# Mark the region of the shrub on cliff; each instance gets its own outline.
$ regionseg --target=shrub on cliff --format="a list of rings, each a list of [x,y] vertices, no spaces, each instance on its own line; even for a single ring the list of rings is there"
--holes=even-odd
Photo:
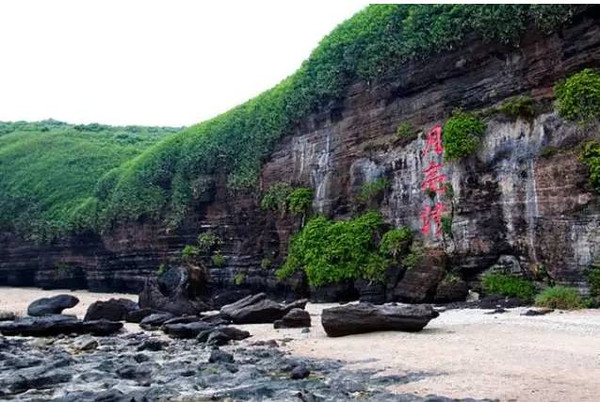
[[[535,306],[557,309],[561,309],[568,310],[584,308],[584,302],[579,292],[574,288],[560,286],[548,287],[535,298]]]
[[[400,228],[387,231],[383,236],[380,242],[379,249],[382,254],[391,257],[396,258],[407,253],[411,245],[413,238],[412,231],[407,227],[402,227]]]
[[[512,297],[516,297],[526,302],[532,301],[536,292],[535,286],[533,282],[519,277],[501,273],[489,273],[483,276],[482,284],[484,289],[487,294],[494,294]]]
[[[486,126],[484,122],[478,117],[474,115],[460,111],[455,111],[452,117],[446,123],[443,128],[444,158],[450,161],[461,159],[476,152],[481,142],[481,138],[485,132]]]
[[[505,100],[502,104],[498,109],[501,113],[507,116],[515,119],[518,118],[524,118],[529,119],[535,117],[535,106],[532,98],[527,96],[518,96]]]
[[[581,150],[580,157],[581,161],[589,168],[589,181],[591,186],[598,192],[600,192],[600,142],[593,140],[584,143]]]
[[[298,215],[303,214],[301,215],[307,214],[310,210],[312,206],[313,197],[313,193],[312,189],[304,187],[299,187],[291,191],[287,198],[288,208],[291,213]]]
[[[566,120],[575,121],[581,125],[586,125],[597,120],[600,116],[600,74],[594,70],[590,69],[585,69],[580,72],[571,76],[565,80],[561,81],[555,85],[554,91],[557,99],[557,108],[560,115]]]

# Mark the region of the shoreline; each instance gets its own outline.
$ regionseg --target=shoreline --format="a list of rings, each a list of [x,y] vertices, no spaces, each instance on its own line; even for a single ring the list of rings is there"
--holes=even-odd
[[[482,398],[525,401],[594,401],[600,393],[600,341],[600,310],[556,311],[545,316],[531,317],[519,315],[528,308],[515,308],[501,314],[489,314],[490,310],[470,309],[451,309],[444,311],[422,331],[417,333],[395,332],[379,332],[335,338],[325,336],[320,320],[322,310],[339,304],[309,304],[306,309],[311,314],[312,326],[309,333],[302,333],[300,329],[274,329],[272,324],[252,324],[235,326],[251,332],[253,336],[239,345],[243,346],[262,341],[289,339],[279,348],[294,357],[300,358],[342,361],[346,370],[372,370],[383,376],[404,376],[410,380],[389,386],[388,390],[398,394],[441,395],[451,398]],[[83,291],[42,290],[33,288],[0,288],[0,309],[24,314],[29,303],[38,298],[63,293],[72,294],[80,298],[80,304],[64,312],[82,317],[91,302],[121,296],[137,301],[137,296],[112,293],[98,293]],[[125,330],[131,333],[139,330],[138,324],[127,324]]]

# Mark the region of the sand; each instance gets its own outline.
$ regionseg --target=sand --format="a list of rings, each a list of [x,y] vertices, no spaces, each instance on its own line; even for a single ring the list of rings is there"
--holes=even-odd
[[[585,310],[574,312],[556,312],[540,317],[520,316],[524,309],[513,309],[504,314],[490,315],[480,310],[452,310],[444,312],[419,333],[383,332],[335,338],[327,338],[320,324],[321,309],[331,306],[310,304],[306,307],[312,315],[313,325],[310,333],[303,334],[300,329],[275,330],[268,324],[239,326],[253,333],[253,341],[260,340],[292,338],[284,347],[294,355],[307,357],[337,359],[345,361],[350,369],[381,369],[381,373],[412,376],[418,373],[417,380],[390,387],[393,391],[423,395],[434,394],[457,398],[489,398],[504,401],[599,401],[600,394],[600,310]],[[83,292],[45,291],[34,289],[0,288],[0,309],[25,313],[28,303],[37,298],[62,293],[72,293],[81,299],[81,304],[64,312],[82,316],[91,302],[116,297],[127,297],[135,300],[136,296]]]

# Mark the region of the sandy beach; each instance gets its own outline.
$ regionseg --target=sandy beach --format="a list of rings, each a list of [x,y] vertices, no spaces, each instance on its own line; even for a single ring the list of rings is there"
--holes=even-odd
[[[433,394],[456,398],[487,398],[507,401],[596,401],[600,390],[600,310],[584,310],[573,312],[554,312],[545,316],[535,317],[520,316],[524,308],[513,309],[506,313],[491,315],[481,310],[451,310],[443,312],[420,333],[383,332],[337,338],[327,338],[320,324],[321,310],[333,305],[310,304],[306,307],[311,314],[313,325],[309,333],[301,333],[300,329],[274,330],[271,324],[238,326],[251,332],[253,337],[244,342],[275,339],[292,338],[283,348],[297,356],[341,360],[351,369],[373,369],[385,374],[403,375],[412,380],[405,384],[392,386],[392,390],[401,393],[412,393],[423,396]],[[0,309],[25,314],[28,304],[35,299],[63,293],[72,293],[81,300],[80,305],[64,312],[83,316],[90,302],[117,297],[138,298],[134,295],[102,294],[83,291],[45,291],[37,289],[0,288]],[[127,330],[137,329],[128,325]]]

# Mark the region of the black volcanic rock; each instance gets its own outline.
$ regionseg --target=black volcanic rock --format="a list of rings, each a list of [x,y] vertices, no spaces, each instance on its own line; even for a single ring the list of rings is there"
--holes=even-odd
[[[16,335],[40,337],[53,336],[61,334],[90,334],[100,336],[104,336],[113,334],[117,332],[123,327],[122,323],[103,320],[89,321],[85,321],[78,320],[75,316],[57,315],[51,315],[40,317],[23,317],[10,322],[0,322],[0,331],[3,335],[12,336]]]
[[[272,323],[280,319],[291,310],[295,308],[304,308],[307,302],[306,300],[300,300],[284,305],[268,299],[265,293],[260,293],[255,295],[249,296],[239,301],[222,307],[220,311],[222,316],[227,319],[231,319],[232,322],[238,324],[261,323]]]
[[[433,319],[440,315],[435,311],[431,305],[373,305],[365,303],[352,304],[326,309],[322,313],[322,324],[328,336],[333,337],[377,331],[397,331],[416,332],[421,330]]]
[[[96,301],[89,306],[84,319],[86,321],[104,319],[111,321],[121,321],[126,319],[127,315],[139,309],[138,304],[131,300],[122,298],[116,299],[113,298],[107,301]]]
[[[72,308],[79,303],[79,299],[74,296],[66,294],[62,294],[53,297],[37,299],[29,305],[27,311],[28,315],[37,317],[41,316],[57,314],[61,314],[64,309]]]

